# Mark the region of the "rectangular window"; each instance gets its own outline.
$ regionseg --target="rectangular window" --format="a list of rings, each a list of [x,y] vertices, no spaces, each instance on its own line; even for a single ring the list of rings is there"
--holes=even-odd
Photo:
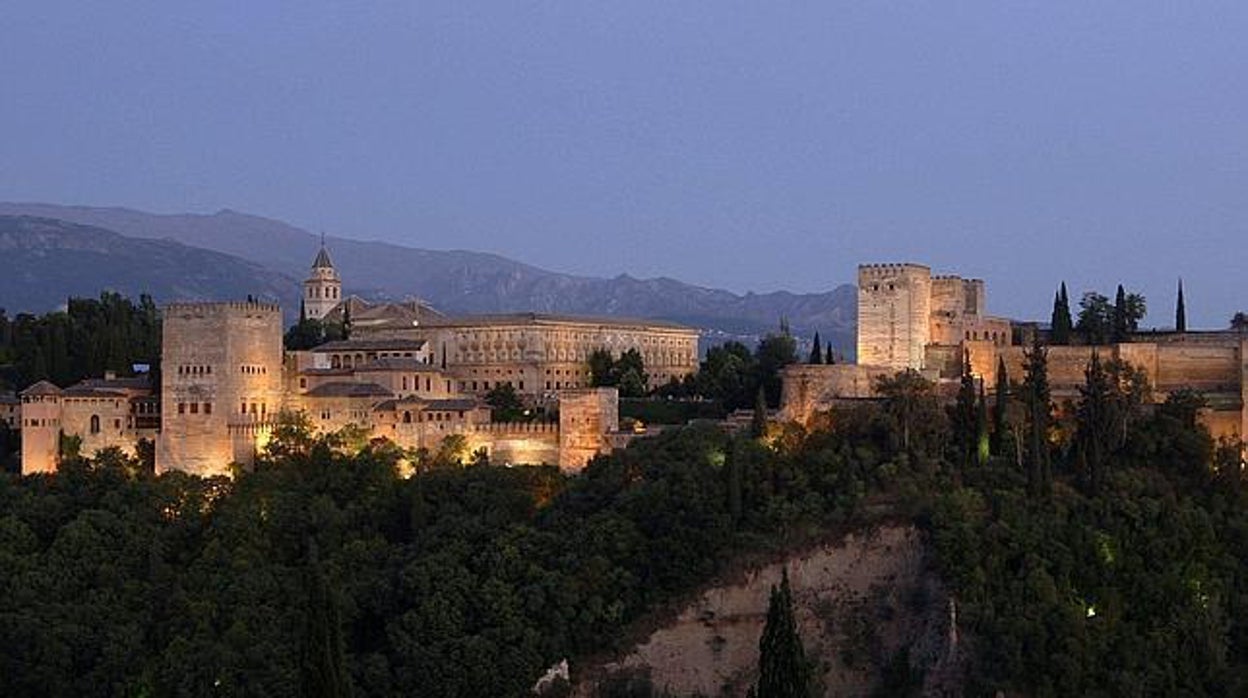
[[[190,414],[198,414],[199,410],[199,402],[191,402],[190,405]]]
[[[212,403],[206,402],[203,407],[204,414],[212,414]]]
[[[240,403],[240,414],[246,414],[247,408],[247,407],[245,400],[244,402]]]
[[[185,404],[183,403],[178,403],[177,406],[177,410],[178,414],[184,414],[185,412]]]

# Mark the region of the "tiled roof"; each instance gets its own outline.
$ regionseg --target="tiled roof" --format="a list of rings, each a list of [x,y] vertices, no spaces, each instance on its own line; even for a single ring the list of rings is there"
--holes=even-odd
[[[394,396],[389,390],[375,383],[343,382],[332,382],[315,387],[307,392],[306,396],[317,398],[340,397],[371,397],[388,398]]]
[[[48,396],[53,395],[58,396],[63,393],[62,389],[50,382],[45,380],[41,380],[21,392],[21,396]]]
[[[358,372],[365,371],[394,371],[417,372],[441,372],[437,367],[414,358],[383,357],[355,366],[354,371]]]
[[[388,400],[375,405],[374,411],[392,411],[400,409],[455,411],[467,411],[486,406],[483,402],[469,398],[441,399],[425,399],[413,397],[400,399]]]
[[[388,351],[418,351],[426,345],[425,340],[402,339],[349,339],[332,341],[315,347],[310,351],[316,353],[349,352]]]
[[[312,266],[313,269],[322,268],[328,268],[332,269],[333,265],[326,248],[322,246],[317,255]]]

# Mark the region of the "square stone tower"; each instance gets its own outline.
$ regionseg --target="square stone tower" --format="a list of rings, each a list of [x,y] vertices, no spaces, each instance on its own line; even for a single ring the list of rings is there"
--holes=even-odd
[[[907,369],[922,370],[925,360],[925,348],[931,341],[930,331],[932,280],[930,268],[916,264],[874,264],[858,266],[858,303],[857,364],[865,366],[880,367],[896,371]]]
[[[203,476],[230,474],[230,463],[253,464],[256,447],[266,439],[282,403],[282,316],[278,305],[252,302],[177,303],[164,308],[162,338],[161,432],[157,443],[156,472],[179,470]]]

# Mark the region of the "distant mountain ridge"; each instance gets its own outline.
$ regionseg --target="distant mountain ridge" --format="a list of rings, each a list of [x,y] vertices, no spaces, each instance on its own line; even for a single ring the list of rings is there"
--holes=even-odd
[[[0,304],[11,316],[19,312],[45,312],[64,305],[69,296],[96,297],[103,291],[115,291],[136,299],[145,292],[159,302],[240,298],[250,294],[290,305],[298,303],[299,294],[294,279],[244,259],[167,240],[146,240],[127,237],[99,227],[31,216],[0,215],[0,257],[3,261],[3,271],[0,275]]]
[[[856,291],[851,284],[821,294],[798,294],[783,292],[738,294],[686,284],[669,278],[638,279],[625,275],[604,279],[553,272],[488,253],[418,249],[383,242],[328,238],[331,254],[348,290],[368,298],[396,300],[416,296],[449,313],[474,313],[524,311],[661,318],[690,324],[724,336],[748,338],[776,328],[779,319],[786,318],[797,333],[810,334],[817,330],[844,350],[851,351],[856,314]],[[224,209],[214,214],[154,214],[128,209],[0,202],[0,214],[34,215],[94,226],[135,238],[164,239],[229,255],[266,267],[297,281],[306,275],[320,237],[280,221]]]

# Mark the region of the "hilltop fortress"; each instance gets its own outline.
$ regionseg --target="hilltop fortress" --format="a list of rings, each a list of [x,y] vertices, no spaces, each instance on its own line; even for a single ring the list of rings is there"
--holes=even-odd
[[[916,264],[871,264],[858,267],[857,364],[834,365],[795,365],[784,369],[781,418],[806,423],[816,412],[857,400],[874,398],[878,378],[913,369],[939,386],[952,389],[961,378],[963,357],[969,357],[972,372],[991,391],[995,386],[1000,359],[1012,381],[1022,381],[1025,349],[1036,327],[986,315],[986,290],[982,280],[933,275],[928,267]],[[1201,418],[1214,436],[1243,440],[1248,432],[1248,335],[1234,331],[1142,332],[1127,342],[1100,346],[1048,346],[1048,375],[1054,401],[1076,400],[1085,379],[1084,372],[1094,352],[1103,358],[1120,360],[1145,371],[1152,387],[1152,399],[1160,403],[1174,390],[1189,389],[1201,392],[1209,403]]]
[[[556,464],[575,471],[592,457],[628,442],[632,435],[619,430],[617,391],[591,387],[587,361],[594,350],[639,351],[654,386],[697,371],[697,331],[657,321],[575,317],[529,313],[449,317],[420,302],[371,304],[342,294],[340,279],[323,245],[304,284],[303,311],[308,318],[350,323],[350,339],[328,342],[307,351],[284,352],[281,311],[276,305],[254,302],[174,303],[164,309],[160,384],[108,375],[63,389],[44,380],[21,392],[19,405],[0,400],[0,419],[22,426],[22,473],[56,471],[68,436],[86,456],[112,446],[134,454],[140,439],[153,442],[157,471],[179,470],[202,475],[229,474],[232,464],[249,467],[270,437],[281,412],[302,412],[316,433],[330,433],[351,426],[366,438],[385,438],[405,448],[436,450],[448,436],[459,436],[468,451],[485,450],[494,462]],[[919,264],[871,264],[858,267],[857,364],[795,365],[784,369],[780,419],[807,423],[817,411],[875,397],[879,378],[913,369],[948,393],[955,391],[966,356],[975,375],[991,391],[1001,364],[1014,382],[1023,379],[1024,351],[1038,327],[988,315],[984,281],[937,275]],[[1127,342],[1100,346],[1048,346],[1048,369],[1053,398],[1059,403],[1077,399],[1092,354],[1125,362],[1147,372],[1155,402],[1180,389],[1199,390],[1209,402],[1201,417],[1214,436],[1243,440],[1248,431],[1248,335],[1232,331],[1192,332],[1143,332]],[[505,384],[531,404],[557,407],[558,422],[495,423],[484,395]]]
[[[140,439],[154,441],[157,472],[178,470],[206,476],[230,473],[232,465],[250,466],[270,437],[281,412],[303,412],[317,433],[330,433],[351,425],[368,438],[386,438],[405,448],[436,450],[447,436],[460,436],[469,453],[484,449],[495,462],[557,464],[566,469],[579,469],[592,457],[627,442],[631,435],[619,431],[616,389],[591,387],[586,363],[593,350],[640,351],[653,383],[682,378],[698,368],[696,329],[654,321],[525,314],[448,317],[421,303],[373,304],[341,296],[341,281],[323,245],[304,284],[304,314],[313,319],[350,321],[350,339],[328,342],[309,351],[284,352],[281,309],[262,302],[173,303],[164,308],[160,386],[153,386],[145,379],[106,377],[62,389],[44,380],[21,392],[22,473],[56,471],[66,436],[76,437],[80,454],[89,456],[111,446],[133,454]],[[557,408],[558,422],[495,423],[483,398],[490,390],[507,384],[534,404]]]

